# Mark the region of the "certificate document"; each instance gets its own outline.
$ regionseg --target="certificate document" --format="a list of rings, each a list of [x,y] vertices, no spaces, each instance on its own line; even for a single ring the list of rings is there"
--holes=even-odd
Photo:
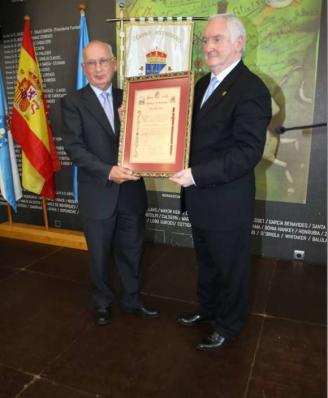
[[[180,87],[165,88],[156,89],[141,90],[136,93],[134,104],[134,108],[133,129],[135,133],[132,138],[130,158],[131,162],[136,163],[169,163],[174,164],[177,144],[178,126],[176,122],[176,115],[179,115],[180,105],[181,91]]]
[[[121,129],[119,156],[119,165],[132,169],[136,175],[153,176],[168,176],[188,166],[190,137],[190,130],[193,84],[193,76],[191,72],[180,72],[178,73],[132,78],[128,78],[124,89],[125,119],[122,124]]]

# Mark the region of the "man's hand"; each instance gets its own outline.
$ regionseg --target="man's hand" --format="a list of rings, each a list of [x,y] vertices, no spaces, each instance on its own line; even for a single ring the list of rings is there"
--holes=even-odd
[[[181,186],[185,187],[185,188],[195,184],[193,177],[192,178],[191,168],[190,168],[177,172],[176,174],[169,178],[172,181],[180,185]]]
[[[121,184],[127,181],[136,181],[140,179],[140,177],[134,176],[132,170],[118,166],[113,166],[109,175],[109,179],[114,182],[118,184]]]
[[[118,111],[119,117],[121,124],[124,119],[125,111],[125,107],[126,106],[122,105],[118,108]]]

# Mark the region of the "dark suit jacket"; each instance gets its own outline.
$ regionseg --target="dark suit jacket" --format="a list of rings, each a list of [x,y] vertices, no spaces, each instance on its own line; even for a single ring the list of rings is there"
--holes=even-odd
[[[202,99],[210,80],[210,74],[206,75],[197,82],[195,89],[191,144],[190,164],[196,185],[185,189],[185,204],[192,224],[201,228],[214,229],[226,229],[252,223],[255,194],[255,185],[254,168],[261,158],[266,138],[266,130],[271,117],[271,99],[269,91],[262,81],[247,68],[241,61],[226,77],[219,85],[201,109],[200,106]]]
[[[112,129],[105,113],[97,97],[89,85],[84,88],[64,97],[62,101],[62,112],[64,128],[63,137],[65,149],[73,163],[78,166],[78,185],[79,209],[82,216],[94,219],[104,219],[110,217],[117,207],[119,201],[120,207],[128,211],[138,213],[144,212],[146,208],[146,194],[143,180],[127,182],[120,185],[107,180],[112,166],[117,165],[120,124],[117,109],[122,104],[122,90],[113,87],[113,98],[115,125],[115,134]]]

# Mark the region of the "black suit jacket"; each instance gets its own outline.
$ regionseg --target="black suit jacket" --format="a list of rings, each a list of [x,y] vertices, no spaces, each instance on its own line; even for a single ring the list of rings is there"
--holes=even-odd
[[[269,91],[262,81],[241,62],[228,74],[200,109],[200,105],[210,79],[210,73],[198,81],[195,87],[194,104],[191,143],[190,164],[196,185],[185,189],[185,205],[193,225],[206,229],[229,229],[252,222],[255,193],[255,185],[254,168],[261,158],[266,138],[266,130],[271,118],[271,99]]]
[[[120,207],[130,212],[140,213],[146,210],[146,194],[143,180],[127,182],[120,185],[107,180],[112,166],[117,165],[120,124],[117,110],[122,102],[122,90],[113,87],[113,97],[115,128],[115,134],[112,129],[105,113],[96,95],[88,84],[86,87],[62,98],[62,112],[64,129],[63,133],[64,147],[73,163],[78,166],[78,189],[79,209],[82,216],[94,219],[104,219],[110,217],[120,203]]]

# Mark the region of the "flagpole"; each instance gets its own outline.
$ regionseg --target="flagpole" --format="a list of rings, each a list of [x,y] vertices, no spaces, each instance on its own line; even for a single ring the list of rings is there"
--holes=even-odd
[[[11,208],[9,204],[7,204],[8,220],[10,225],[14,224],[13,223],[13,220],[12,215]]]
[[[120,20],[119,18],[120,24],[120,77],[119,88],[123,89],[124,75],[124,62],[125,64],[124,55],[124,2],[120,2],[119,4],[120,10]]]
[[[47,207],[46,200],[43,196],[42,198],[42,207],[43,211],[44,225],[46,230],[50,229],[49,228],[48,218],[47,211]]]

